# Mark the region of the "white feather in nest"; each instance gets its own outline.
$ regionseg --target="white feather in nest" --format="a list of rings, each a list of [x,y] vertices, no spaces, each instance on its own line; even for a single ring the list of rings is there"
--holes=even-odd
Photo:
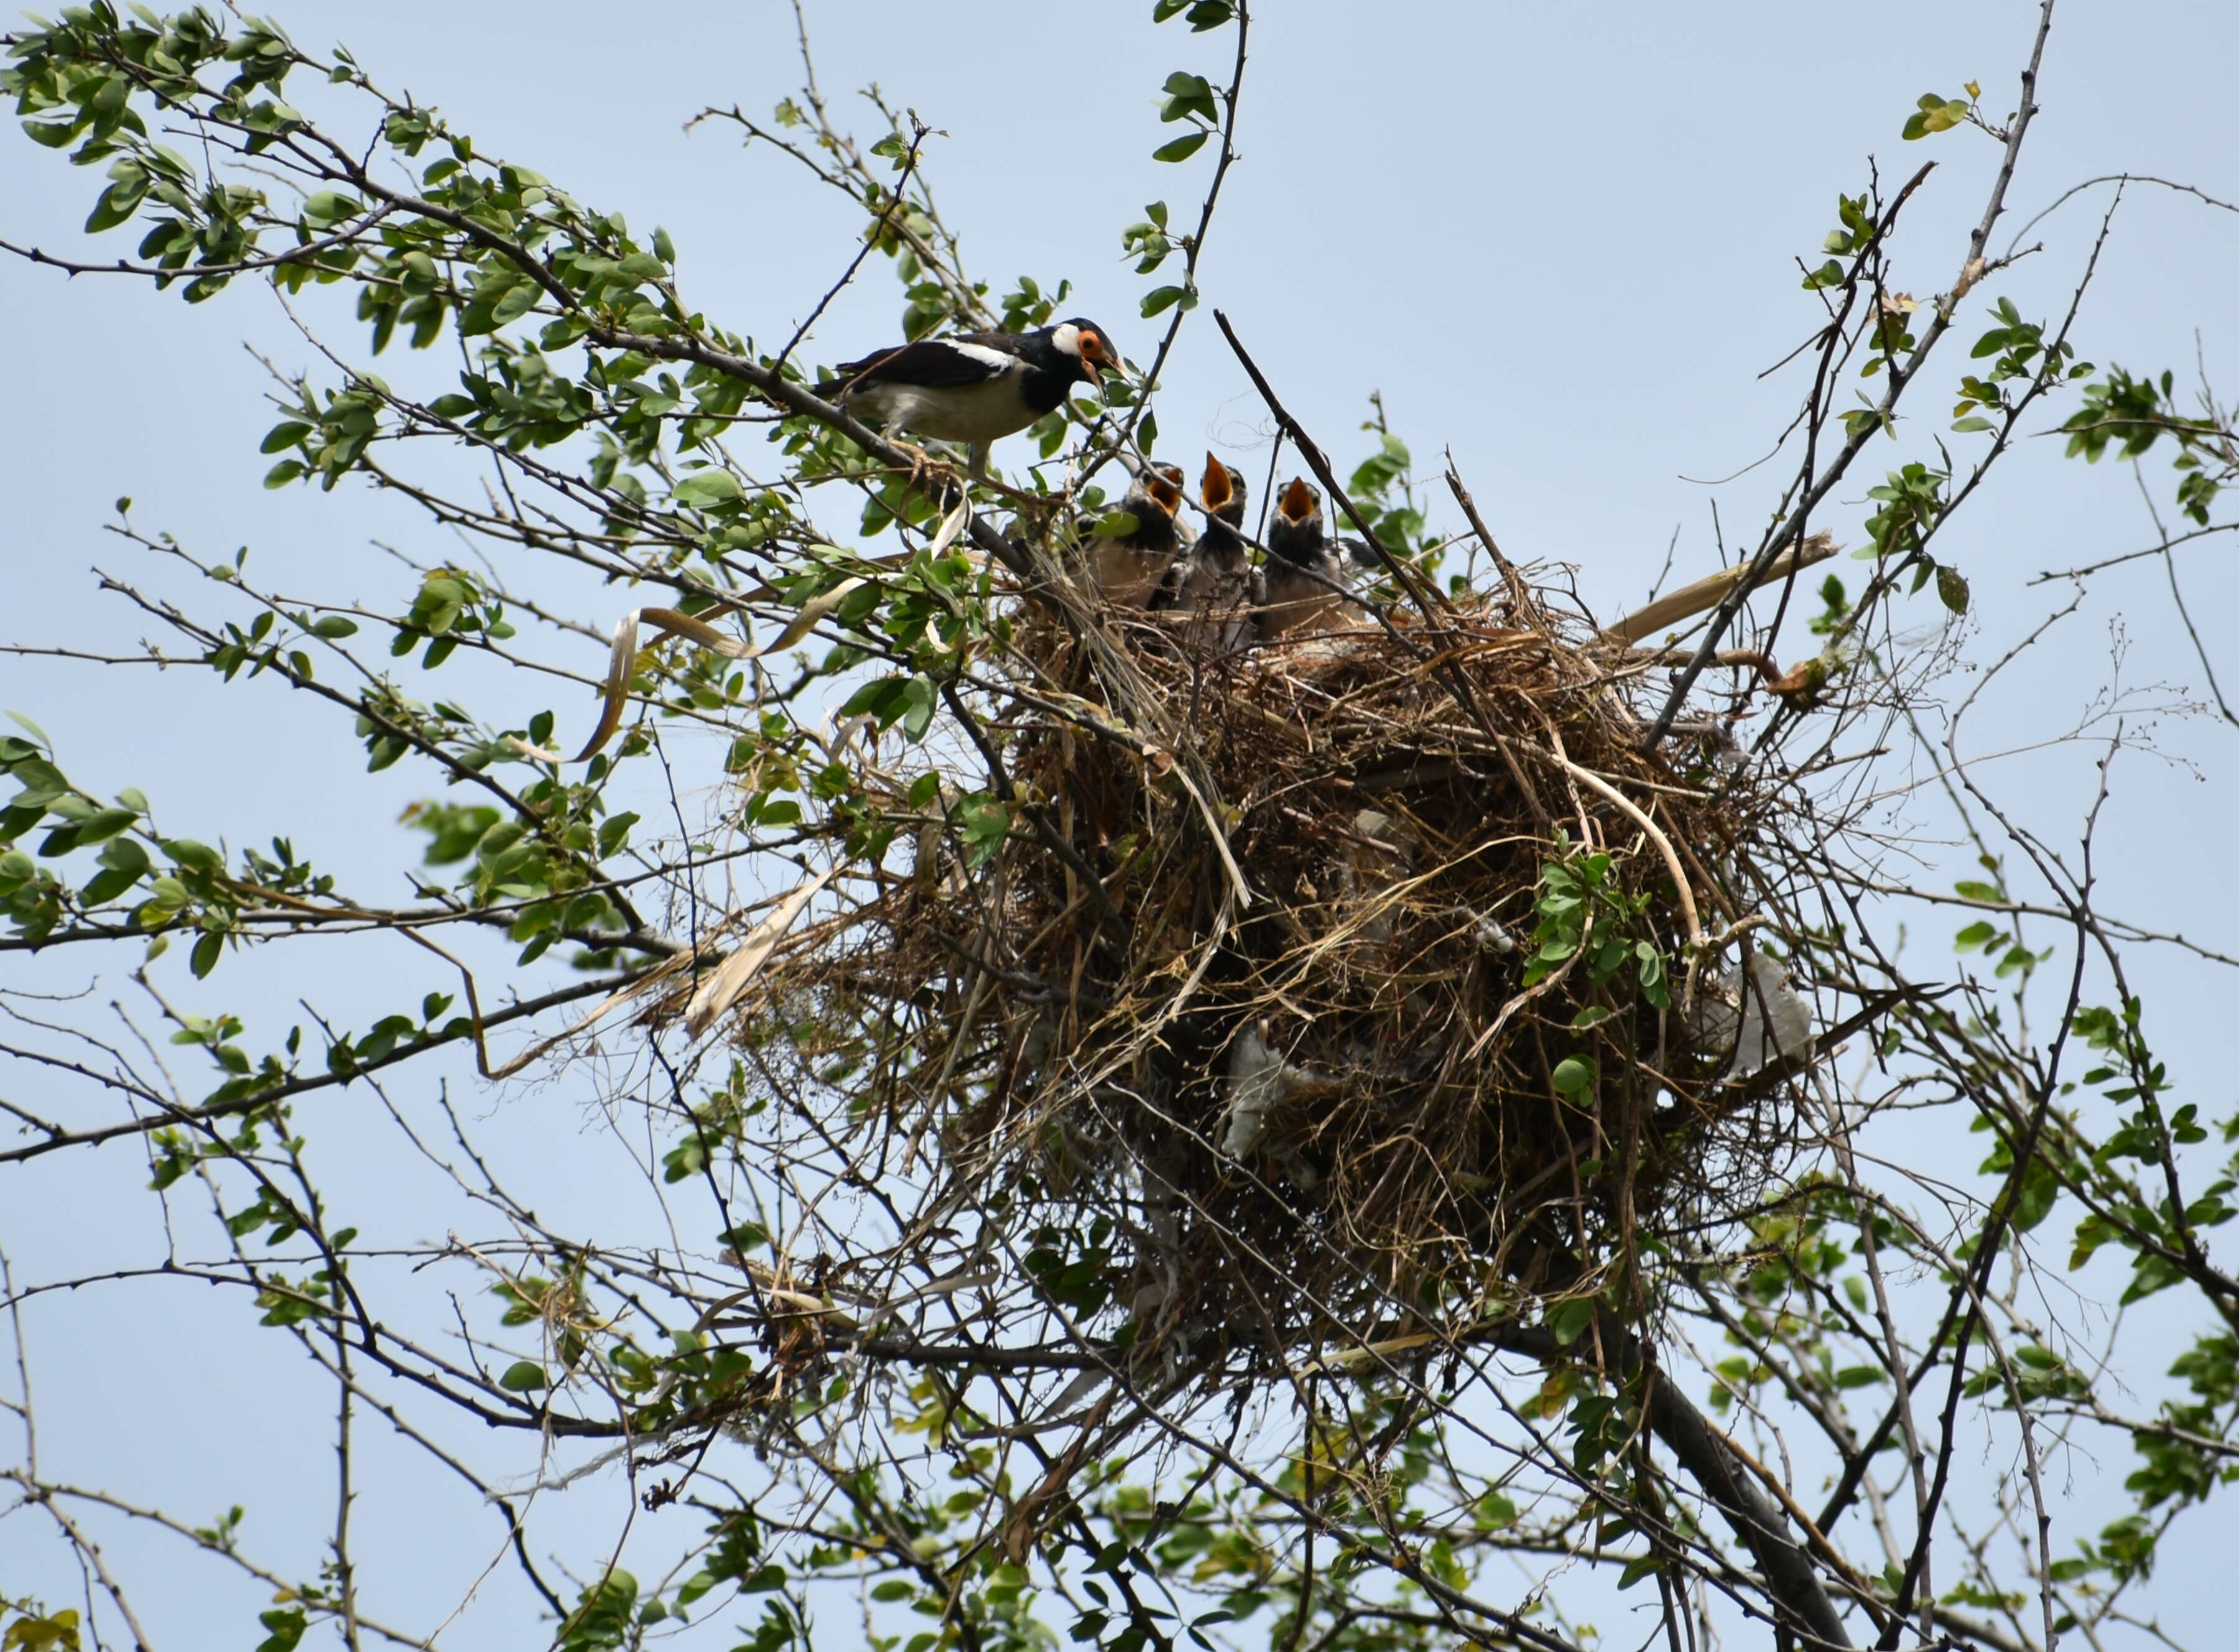
[[[1814,1038],[1810,1003],[1791,987],[1790,972],[1784,959],[1752,951],[1748,961],[1749,983],[1745,988],[1741,965],[1730,967],[1715,988],[1703,992],[1690,1018],[1693,1036],[1700,1047],[1730,1053],[1729,1077],[1744,1077],[1778,1060],[1808,1052]]]
[[[1282,1102],[1289,1088],[1285,1080],[1286,1060],[1267,1043],[1260,1025],[1245,1028],[1234,1039],[1229,1054],[1222,1154],[1232,1159],[1239,1159],[1252,1152],[1266,1132],[1267,1113]]]
[[[1327,1076],[1290,1062],[1268,1041],[1269,1025],[1264,1018],[1243,1029],[1231,1043],[1225,1087],[1224,1133],[1219,1150],[1225,1157],[1236,1161],[1252,1154],[1266,1136],[1271,1113],[1292,1098],[1331,1090],[1333,1081]],[[1281,1156],[1286,1169],[1318,1180],[1305,1162],[1287,1154]]]

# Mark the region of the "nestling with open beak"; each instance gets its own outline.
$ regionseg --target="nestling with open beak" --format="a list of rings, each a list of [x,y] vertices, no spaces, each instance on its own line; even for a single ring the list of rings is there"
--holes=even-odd
[[[922,438],[968,444],[972,474],[983,477],[992,441],[1018,431],[1061,406],[1075,383],[1102,385],[1104,373],[1128,377],[1107,335],[1090,321],[1076,318],[1025,333],[970,333],[913,342],[837,367],[841,381],[835,398],[849,410],[874,418],[890,430],[906,430]]]
[[[1263,568],[1265,605],[1257,614],[1260,635],[1270,640],[1293,632],[1319,633],[1347,621],[1352,607],[1341,587],[1351,571],[1338,543],[1327,537],[1319,493],[1302,478],[1293,479],[1278,500],[1276,511],[1267,525],[1266,547],[1269,554]]]
[[[1259,600],[1258,573],[1250,566],[1248,547],[1240,532],[1246,504],[1246,485],[1242,474],[1208,452],[1198,500],[1207,519],[1187,557],[1176,564],[1161,594],[1167,600],[1153,604],[1208,616],[1225,650],[1239,647],[1250,629],[1249,610]]]
[[[1122,536],[1093,538],[1089,543],[1087,560],[1092,578],[1106,600],[1117,607],[1143,607],[1194,536],[1179,515],[1183,499],[1184,473],[1174,465],[1148,466],[1134,478],[1118,508],[1135,518],[1135,528]]]

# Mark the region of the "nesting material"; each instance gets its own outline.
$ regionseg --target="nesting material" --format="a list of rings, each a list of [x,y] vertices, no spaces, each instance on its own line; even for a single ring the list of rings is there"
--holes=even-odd
[[[1696,1046],[1708,1052],[1728,1052],[1732,1077],[1747,1077],[1774,1062],[1807,1054],[1815,1037],[1810,1005],[1793,987],[1786,962],[1762,953],[1751,952],[1746,974],[1738,964],[1727,971],[1714,992],[1707,993],[1694,1005],[1691,1018]]]
[[[1085,640],[1021,609],[1020,698],[989,702],[1017,799],[1007,835],[986,854],[937,819],[899,845],[874,895],[796,937],[763,971],[764,1010],[740,1025],[774,1085],[793,1075],[847,1131],[891,1133],[958,1198],[1000,1217],[1047,1264],[1077,1322],[1176,1357],[1290,1371],[1329,1349],[1498,1313],[1587,1279],[1636,1278],[1644,1241],[1660,1235],[1698,1253],[1719,1217],[1748,1204],[1791,1148],[1795,1071],[1810,1045],[1810,1009],[1784,963],[1743,953],[1798,932],[1783,912],[1784,805],[1740,783],[1707,728],[1640,748],[1667,680],[1644,680],[1543,590],[1285,646],[1229,652],[1178,621],[1111,614],[1102,638]]]

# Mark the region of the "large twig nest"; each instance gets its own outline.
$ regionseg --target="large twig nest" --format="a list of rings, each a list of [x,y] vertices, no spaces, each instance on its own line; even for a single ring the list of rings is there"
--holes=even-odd
[[[744,1029],[764,1060],[783,1042],[808,1073],[844,1048],[854,1122],[939,1148],[942,1178],[971,1201],[1020,1219],[1041,1286],[1107,1332],[1132,1322],[1134,1345],[1279,1356],[1313,1344],[1502,1311],[1527,1296],[1631,1278],[1645,1239],[1692,1233],[1749,1198],[1791,1139],[1783,1072],[1809,1039],[1809,1021],[1777,959],[1744,970],[1742,957],[1795,931],[1767,892],[1787,887],[1776,802],[1740,783],[1717,730],[1699,726],[1644,754],[1644,686],[1577,625],[1551,617],[1539,600],[1232,654],[1137,615],[1087,639],[1025,620],[1026,696],[993,709],[1020,806],[1001,843],[977,863],[955,833],[928,828],[912,866],[773,965],[771,1005]]]

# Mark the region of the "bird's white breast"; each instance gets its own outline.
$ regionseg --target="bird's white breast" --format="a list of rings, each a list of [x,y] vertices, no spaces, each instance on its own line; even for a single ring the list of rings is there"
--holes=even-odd
[[[1026,404],[1015,374],[1007,374],[977,385],[934,390],[914,386],[876,382],[861,387],[850,399],[871,408],[887,423],[934,440],[973,443],[989,442],[1022,428],[1035,416]]]

